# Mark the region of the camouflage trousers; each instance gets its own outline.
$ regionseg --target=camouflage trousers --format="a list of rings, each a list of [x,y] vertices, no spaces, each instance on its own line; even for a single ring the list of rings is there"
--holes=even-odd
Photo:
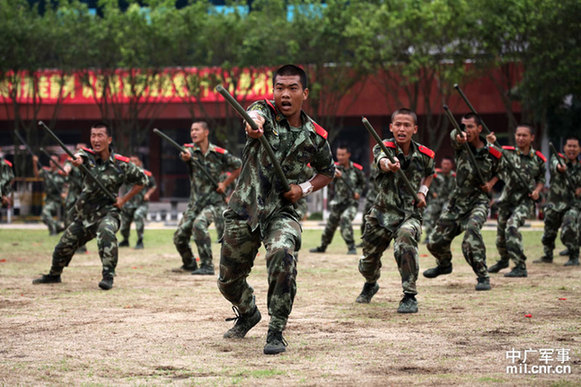
[[[132,208],[123,208],[121,215],[121,223],[120,232],[122,236],[125,240],[129,240],[131,222],[134,222],[138,239],[139,240],[143,239],[145,223],[149,207],[147,203],[144,203],[139,206]]]
[[[351,247],[354,243],[354,239],[352,222],[356,215],[357,211],[357,202],[344,202],[343,203],[335,204],[331,206],[330,214],[323,232],[322,237],[321,246],[324,247],[328,246],[332,241],[335,232],[338,226],[340,226],[341,234],[347,245]]]
[[[359,262],[359,270],[368,283],[376,282],[380,278],[381,260],[382,254],[388,247],[392,239],[394,239],[394,256],[397,263],[402,282],[403,292],[407,294],[417,294],[416,282],[418,277],[419,269],[418,246],[418,241],[421,236],[421,221],[416,218],[406,218],[392,231],[385,227],[379,224],[378,219],[373,214],[373,212],[365,216],[366,220],[366,227],[363,236],[363,256]]]
[[[447,202],[440,200],[436,199],[432,199],[428,203],[423,215],[423,228],[425,232],[426,237],[428,240],[432,232],[441,214],[447,206]]]
[[[250,313],[255,308],[254,291],[246,279],[250,273],[260,246],[263,242],[266,250],[266,264],[268,275],[268,289],[267,298],[268,312],[270,316],[269,328],[281,332],[285,327],[292,308],[296,292],[297,260],[294,252],[299,250],[301,242],[301,227],[294,215],[283,213],[275,213],[262,231],[259,229],[252,231],[245,220],[240,218],[233,212],[229,210],[224,213],[225,223],[225,228],[221,252],[220,265],[220,274],[217,282],[219,290],[225,298],[238,308],[241,314]]]
[[[561,227],[561,242],[567,247],[571,259],[576,259],[579,255],[580,231],[581,211],[577,208],[573,207],[562,211],[556,211],[550,205],[545,209],[544,228],[544,232],[542,238],[543,250],[546,257],[552,258],[555,247],[555,242],[559,227]]]
[[[430,240],[427,246],[428,249],[437,260],[437,265],[443,267],[447,267],[451,265],[452,255],[450,246],[453,239],[458,235],[464,231],[465,232],[461,247],[464,257],[477,276],[481,278],[488,278],[486,259],[486,249],[481,232],[482,227],[487,218],[488,210],[488,201],[478,201],[474,203],[470,202],[463,206],[458,206],[451,202],[438,221],[434,230],[430,236]]]
[[[366,220],[366,216],[372,207],[374,203],[374,201],[372,200],[366,200],[363,212],[361,227],[361,233],[362,237],[365,231]]]
[[[76,214],[75,209],[76,198],[71,197],[73,196],[68,196],[65,200],[65,214],[64,219],[65,227],[68,227],[74,220]]]
[[[182,218],[179,223],[173,239],[174,244],[182,259],[183,265],[187,267],[192,267],[196,265],[194,256],[190,246],[190,240],[192,234],[197,247],[200,258],[201,267],[213,267],[212,259],[211,240],[208,230],[209,226],[214,220],[222,217],[223,206],[219,205],[207,205],[201,209],[193,208],[188,208],[184,213]]]
[[[41,215],[41,219],[44,224],[46,224],[51,234],[56,234],[59,224],[60,223],[53,218],[58,214],[58,209],[62,207],[60,201],[50,200],[47,199],[42,209]]]
[[[111,211],[97,222],[89,227],[84,226],[81,219],[77,219],[67,227],[55,248],[53,254],[50,275],[60,275],[65,267],[69,264],[76,250],[80,247],[96,237],[98,249],[102,264],[103,275],[108,274],[114,275],[118,260],[118,250],[116,234],[119,228],[120,222],[120,217],[118,211]]]
[[[500,205],[498,214],[497,231],[496,246],[500,256],[500,262],[508,263],[509,258],[514,262],[516,266],[521,266],[525,264],[526,258],[522,244],[522,236],[519,230],[531,213],[533,204],[531,200],[525,200],[516,206]]]

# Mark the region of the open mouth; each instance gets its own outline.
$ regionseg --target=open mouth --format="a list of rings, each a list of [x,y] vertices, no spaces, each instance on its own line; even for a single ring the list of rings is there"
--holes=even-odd
[[[292,105],[291,102],[287,101],[282,101],[281,103],[281,107],[285,108],[289,108],[293,106]]]

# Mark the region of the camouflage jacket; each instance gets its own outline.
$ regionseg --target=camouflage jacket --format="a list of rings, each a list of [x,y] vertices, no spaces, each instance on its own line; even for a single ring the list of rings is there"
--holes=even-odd
[[[446,175],[437,169],[436,170],[430,188],[429,194],[430,200],[442,203],[444,203],[448,201],[453,192],[456,187],[456,173],[453,171]]]
[[[66,161],[65,166],[70,165],[70,170],[67,176],[66,183],[68,187],[67,196],[65,202],[67,208],[75,203],[79,196],[82,190],[83,184],[83,176],[81,170],[78,168],[74,167],[69,159]]]
[[[546,159],[540,151],[535,151],[532,147],[527,155],[522,153],[517,148],[510,146],[503,146],[503,154],[500,177],[505,183],[502,193],[499,199],[499,204],[504,205],[515,206],[527,199],[532,206],[532,199],[527,195],[532,192],[539,183],[545,184],[546,166]],[[522,178],[528,185],[524,187],[519,179],[512,173],[510,168],[505,163],[511,163]]]
[[[12,191],[12,180],[14,179],[14,175],[11,162],[7,160],[0,156],[0,197],[10,195]]]
[[[388,222],[381,225],[389,227],[389,224],[400,224],[402,216],[406,217],[410,216],[422,220],[421,210],[414,206],[414,202],[416,199],[416,194],[421,184],[422,179],[431,175],[434,173],[434,152],[428,148],[414,141],[411,142],[410,152],[406,157],[393,138],[383,141],[383,142],[393,157],[399,159],[402,170],[415,190],[413,195],[406,189],[403,181],[398,177],[399,173],[388,172],[381,170],[379,162],[386,157],[378,143],[373,149],[375,162],[379,169],[378,184],[378,194],[375,202],[374,207],[383,213],[387,213],[387,217],[393,218],[393,221],[385,219]],[[390,216],[390,214],[395,214],[395,216]]]
[[[44,180],[44,185],[46,197],[45,201],[52,201],[61,202],[61,194],[63,190],[66,179],[66,177],[60,170],[52,171],[47,167],[43,167],[39,172],[39,176]]]
[[[272,101],[265,100],[254,103],[247,109],[257,111],[265,118],[264,129],[264,137],[270,144],[277,159],[290,184],[301,184],[309,173],[308,169],[313,168],[315,172],[333,178],[335,169],[331,151],[326,138],[328,133],[303,112],[301,112],[302,126],[298,128],[290,126],[284,115],[277,111]],[[283,188],[266,152],[260,144],[259,140],[248,137],[243,152],[243,166],[235,190],[229,203],[229,208],[248,223],[253,231],[260,227],[262,231],[272,215],[277,212],[284,212],[292,214],[298,220],[298,216],[292,204],[284,199],[282,195]]]
[[[559,157],[563,163],[568,167],[564,174],[557,170],[558,160],[556,156],[552,155],[549,162],[550,174],[550,184],[548,197],[547,208],[551,208],[557,211],[563,211],[574,206],[581,207],[581,198],[575,196],[575,189],[570,187],[567,178],[577,187],[581,187],[581,162],[576,160],[573,162],[565,157],[563,154],[559,153]]]
[[[462,202],[469,203],[477,201],[489,202],[487,193],[480,189],[480,186],[486,183],[500,172],[501,164],[502,152],[492,145],[488,144],[484,136],[480,136],[481,141],[485,144],[484,147],[477,150],[470,143],[469,146],[475,157],[476,163],[485,182],[481,182],[476,172],[473,168],[466,150],[464,146],[458,143],[455,137],[458,132],[454,129],[450,135],[452,145],[455,151],[456,177],[456,188],[451,196],[456,202]]]
[[[353,197],[356,192],[361,196],[361,195],[364,190],[366,185],[366,181],[362,166],[356,163],[350,162],[349,168],[345,168],[345,167],[336,162],[335,167],[342,172],[341,178],[335,177],[333,182],[334,190],[334,195],[331,204],[337,204],[344,203],[357,204],[357,200]]]
[[[366,194],[366,205],[373,204],[377,196],[378,190],[378,183],[379,169],[375,163],[371,163],[370,166],[369,181],[368,186],[368,190]]]
[[[224,196],[216,192],[216,188],[212,183],[205,172],[198,167],[198,163],[213,177],[216,182],[220,182],[220,175],[227,172],[231,172],[241,167],[242,163],[240,159],[224,149],[215,145],[210,143],[206,154],[203,154],[200,148],[194,144],[184,144],[185,148],[189,151],[192,158],[188,163],[188,167],[191,185],[189,208],[201,206],[203,207],[210,204],[219,205],[223,204],[225,200]]]
[[[96,155],[92,149],[84,148],[78,152],[83,159],[83,163],[95,177],[97,177],[110,192],[117,195],[122,184],[126,184],[147,185],[147,177],[137,166],[129,161],[129,158],[111,152],[110,158],[104,161]],[[82,191],[75,205],[76,214],[74,218],[82,220],[84,226],[88,227],[97,222],[108,213],[112,212],[118,214],[119,210],[114,205],[107,195],[101,191],[101,188],[89,177],[84,177]]]
[[[156,187],[156,183],[155,179],[153,175],[150,171],[137,167],[143,171],[147,178],[147,182],[143,189],[135,195],[124,205],[124,209],[134,209],[140,206],[145,203],[144,197],[147,191],[154,187]],[[130,185],[122,185],[121,192],[127,193],[132,189],[135,184]]]

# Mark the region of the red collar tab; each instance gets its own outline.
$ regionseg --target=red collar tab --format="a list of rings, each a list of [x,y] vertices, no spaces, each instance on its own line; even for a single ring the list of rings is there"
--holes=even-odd
[[[217,146],[215,146],[214,145],[213,150],[217,152],[218,153],[223,154],[227,151],[225,149]]]
[[[319,135],[325,139],[327,139],[328,135],[328,133],[323,127],[316,123],[317,122],[312,121],[313,124],[315,129],[315,132]]]
[[[5,159],[4,158],[4,162],[10,167],[13,167],[13,164],[9,161]]]
[[[433,159],[435,156],[435,152],[432,150],[422,145],[419,145],[418,148],[420,152],[424,154]]]
[[[534,153],[542,160],[544,161],[542,162],[547,162],[547,160],[545,156],[539,151],[538,150]]]
[[[358,169],[361,170],[363,170],[363,166],[357,163],[353,162],[353,166]]]
[[[92,150],[92,149],[84,147],[82,147],[83,150],[90,153],[94,155],[95,153],[96,152]]]
[[[117,160],[125,162],[130,162],[130,159],[127,157],[117,154],[116,155],[115,153],[114,158]]]
[[[498,159],[500,159],[502,155],[502,153],[500,151],[493,147],[489,147],[488,149],[490,154],[491,154]]]
[[[515,147],[511,146],[502,146],[502,149],[505,150],[510,150],[515,151],[516,149]]]
[[[396,146],[394,142],[390,141],[383,141],[383,142],[386,147],[396,149]]]

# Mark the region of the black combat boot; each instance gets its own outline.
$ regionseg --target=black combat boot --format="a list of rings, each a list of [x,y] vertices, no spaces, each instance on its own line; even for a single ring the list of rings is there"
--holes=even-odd
[[[490,279],[488,278],[482,277],[478,277],[477,279],[477,283],[475,287],[475,290],[480,291],[484,291],[491,290]]]
[[[424,277],[429,278],[434,278],[440,275],[448,274],[452,273],[452,265],[446,267],[438,266],[428,269],[423,272]]]
[[[264,354],[277,354],[286,351],[286,347],[288,344],[282,335],[282,332],[269,329],[268,331],[266,343],[263,350]]]
[[[536,264],[541,263],[546,263],[550,264],[553,263],[553,257],[549,257],[545,255],[539,259],[532,262]]]
[[[224,333],[223,338],[243,338],[247,333],[251,329],[261,320],[261,315],[257,307],[254,308],[254,310],[246,314],[240,314],[237,307],[233,306],[232,308],[236,316],[235,317],[226,319],[226,321],[230,321],[235,320],[236,322],[234,326],[226,332]]]
[[[418,311],[417,301],[414,294],[404,294],[404,296],[400,302],[399,306],[397,310],[397,313],[417,313]]]
[[[502,260],[497,261],[497,263],[492,266],[488,268],[488,272],[491,273],[497,273],[501,270],[508,267],[510,265],[509,264],[508,260],[504,260],[500,259]]]
[[[580,265],[578,256],[577,258],[573,258],[569,257],[571,258],[563,265],[566,266],[578,266]]]
[[[358,303],[370,303],[372,297],[376,294],[379,289],[379,285],[375,282],[371,283],[366,282],[364,285],[362,290],[360,294],[356,299],[357,304]]]
[[[348,248],[347,254],[350,255],[356,255],[357,253],[356,247],[355,247],[354,243],[353,243],[349,245]]]
[[[144,249],[144,246],[143,241],[140,237],[140,240],[139,238],[136,244],[135,249]]]
[[[129,247],[129,243],[128,239],[123,239],[118,245],[118,247]]]
[[[103,273],[103,277],[101,281],[100,281],[98,285],[101,289],[105,290],[109,290],[112,289],[113,285],[113,275],[109,273]]]
[[[326,246],[318,246],[318,247],[310,249],[309,252],[314,253],[324,253],[326,250]]]
[[[508,273],[504,274],[504,277],[508,277],[512,278],[523,277],[523,278],[528,276],[525,264],[521,264],[516,266]]]
[[[61,283],[61,276],[57,275],[43,274],[40,278],[34,279],[32,283],[35,284],[44,284],[57,283]]]
[[[206,266],[202,265],[199,269],[192,271],[191,275],[213,275],[215,274],[213,266]]]

